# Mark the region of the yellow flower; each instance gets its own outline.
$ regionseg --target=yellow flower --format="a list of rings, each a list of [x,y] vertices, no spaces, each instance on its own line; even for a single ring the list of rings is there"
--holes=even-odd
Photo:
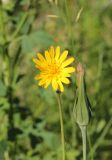
[[[75,68],[69,66],[74,60],[73,56],[67,59],[68,52],[66,49],[61,55],[60,52],[60,48],[59,46],[55,48],[52,45],[49,50],[46,50],[44,56],[42,54],[38,53],[37,54],[37,58],[34,58],[33,60],[36,65],[36,68],[41,71],[40,72],[35,78],[37,80],[39,80],[39,86],[44,86],[42,87],[47,88],[49,85],[51,83],[54,90],[63,92],[64,90],[63,83],[68,84],[70,83],[70,80],[67,78],[71,76],[71,73],[75,71]]]

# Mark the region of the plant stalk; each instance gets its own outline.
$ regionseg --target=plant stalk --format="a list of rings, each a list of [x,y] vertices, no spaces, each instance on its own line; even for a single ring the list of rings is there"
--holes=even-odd
[[[62,160],[65,160],[65,146],[64,135],[64,131],[63,118],[62,109],[61,100],[60,93],[57,93],[57,97],[59,108],[60,124],[61,130],[61,137],[62,151]]]
[[[86,126],[80,126],[81,131],[82,135],[83,149],[83,160],[87,160],[86,145],[87,147],[86,142],[87,144],[86,140],[87,136],[86,135],[86,128],[87,130]]]

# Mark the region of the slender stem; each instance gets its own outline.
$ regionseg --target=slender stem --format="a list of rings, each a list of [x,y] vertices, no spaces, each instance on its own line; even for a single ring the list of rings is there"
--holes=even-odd
[[[22,18],[19,24],[18,24],[17,28],[14,32],[12,36],[11,41],[17,36],[24,24],[28,16],[28,13],[25,13]]]
[[[86,153],[87,155],[86,150],[86,126],[80,126],[82,135],[83,147],[83,160],[86,160],[87,158]]]
[[[59,108],[60,124],[61,130],[61,136],[62,150],[62,160],[65,160],[65,147],[64,134],[64,128],[63,121],[62,108],[61,102],[60,93],[57,93],[57,97]]]
[[[3,7],[1,3],[1,0],[0,2],[0,23],[1,35],[2,35],[4,40],[6,41],[6,34],[5,30],[6,26],[4,22],[4,18],[3,11],[4,13]]]

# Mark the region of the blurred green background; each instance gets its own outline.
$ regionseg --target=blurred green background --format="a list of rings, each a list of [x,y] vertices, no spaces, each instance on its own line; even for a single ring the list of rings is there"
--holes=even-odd
[[[0,160],[61,160],[60,130],[58,108],[55,94],[50,87],[45,90],[42,88],[38,87],[38,82],[34,81],[34,77],[37,72],[31,59],[36,56],[36,52],[43,53],[45,49],[52,45],[56,46],[60,45],[62,49],[68,49],[70,54],[80,61],[84,63],[87,72],[86,76],[87,90],[92,106],[93,115],[88,128],[88,160],[112,160],[112,80],[112,1],[106,0],[0,0],[0,83]],[[64,119],[66,150],[66,154],[67,160],[82,160],[82,143],[80,130],[74,121],[72,113],[75,94],[75,77],[73,74],[71,86],[65,87],[65,91],[62,95],[62,99]]]

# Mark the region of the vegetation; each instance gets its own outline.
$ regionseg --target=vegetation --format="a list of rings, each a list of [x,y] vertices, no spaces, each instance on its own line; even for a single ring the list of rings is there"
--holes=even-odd
[[[0,65],[1,63],[0,72],[0,160],[61,160],[61,148],[60,129],[58,105],[55,93],[50,86],[48,89],[44,89],[38,86],[38,82],[34,78],[37,73],[32,60],[36,55],[37,52],[42,53],[51,46],[61,46],[63,52],[66,48],[71,56],[75,57],[75,66],[79,62],[84,64],[86,71],[86,79],[87,93],[91,103],[92,113],[92,117],[87,129],[87,160],[112,160],[112,154],[111,152],[112,148],[112,99],[111,101],[112,93],[111,85],[112,87],[112,35],[112,2],[107,0],[58,0],[0,0]],[[65,140],[66,160],[82,160],[82,143],[81,132],[73,117],[73,109],[76,91],[76,78],[74,73],[70,79],[72,83],[69,85],[65,86],[64,91],[61,96],[62,100],[62,104]]]

